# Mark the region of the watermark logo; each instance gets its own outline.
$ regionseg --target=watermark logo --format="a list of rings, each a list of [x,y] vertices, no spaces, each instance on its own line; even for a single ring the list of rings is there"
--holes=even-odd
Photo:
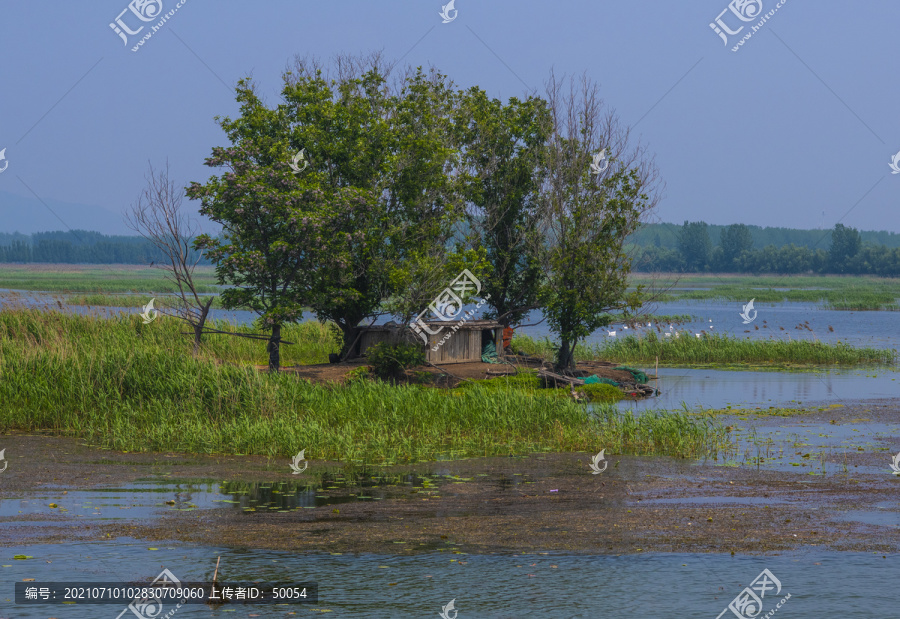
[[[159,596],[153,597],[135,598],[131,604],[115,618],[120,619],[130,610],[138,619],[166,619],[172,616],[183,605],[186,600],[184,600],[164,615],[161,614],[165,607],[162,601],[160,592]],[[181,581],[171,573],[168,569],[164,569],[157,578],[152,581],[151,585],[164,586],[180,587]]]
[[[144,22],[149,22],[157,19],[162,9],[162,0],[132,0],[126,8],[119,14],[114,22],[109,24],[116,34],[121,37],[125,46],[129,45],[127,35],[134,35],[143,30],[144,26],[132,31],[128,27],[122,20],[122,16],[130,10],[135,17]]]
[[[892,157],[892,160],[889,166],[892,170],[892,174],[900,174],[900,152]],[[3,151],[0,151],[0,160],[2,157]]]
[[[456,619],[458,612],[454,607],[455,599],[453,600],[445,606],[442,607],[442,611],[439,616],[445,619]],[[452,615],[450,614],[452,611]]]
[[[292,463],[289,465],[292,470],[292,474],[300,474],[305,471],[308,467],[308,463],[304,459],[304,453],[306,449],[302,450],[292,458]],[[303,469],[299,466],[302,461],[303,463]]]
[[[601,152],[593,156],[593,160],[590,166],[591,174],[596,174],[598,175],[604,171],[609,167],[609,161],[605,160],[606,154],[606,147]],[[599,166],[602,160],[604,162],[603,167]]]
[[[754,321],[757,316],[757,312],[754,308],[754,302],[755,298],[752,298],[748,304],[742,306],[743,310],[740,315],[743,319],[743,324],[749,324]],[[748,314],[752,311],[753,313],[752,317]]]
[[[158,311],[154,309],[154,302],[155,298],[152,298],[148,304],[142,307],[143,311],[140,315],[143,319],[143,324],[149,324],[158,317]]]
[[[722,39],[725,46],[729,45],[729,37],[740,34],[746,27],[740,23],[758,22],[750,26],[750,30],[733,46],[731,51],[736,52],[750,38],[784,5],[787,0],[781,0],[775,4],[775,8],[764,14],[763,0],[732,0],[724,10],[708,26]],[[740,26],[735,29],[730,28],[724,17],[730,11],[728,21],[735,26]]]
[[[443,23],[449,23],[456,19],[458,12],[454,7],[455,3],[455,0],[450,0],[447,5],[442,5],[442,11],[439,15],[443,18]],[[450,15],[450,11],[454,12],[453,13],[452,18]]]
[[[174,9],[163,15],[163,0],[132,0],[109,26],[123,41],[126,47],[129,43],[129,36],[137,35],[143,31],[145,27],[141,22],[145,24],[159,20],[156,24],[150,26],[150,31],[145,34],[130,51],[135,52],[165,24],[187,0],[181,0],[176,4]],[[123,17],[130,11],[128,18],[133,25],[140,26],[133,30],[128,25]]]
[[[779,596],[782,586],[780,582],[768,569],[764,569],[762,573],[729,604],[727,608],[720,613],[716,619],[719,619],[730,610],[740,619],[751,619],[759,616],[763,608],[763,600],[768,592],[774,589],[774,594]],[[772,616],[791,597],[789,592],[771,611],[766,614],[764,619]]]
[[[2,468],[0,468],[0,473],[4,472],[7,469],[8,465],[8,461],[6,461],[4,456],[5,448],[1,450],[0,451],[0,463],[2,463]]]
[[[599,474],[606,470],[608,463],[604,458],[605,447],[599,453],[592,457],[592,461],[590,465],[589,465],[592,470],[594,475]],[[603,464],[603,468],[599,468],[599,464],[602,460]]]
[[[900,475],[900,453],[892,458],[892,463],[890,466],[893,471],[893,475]],[[0,458],[2,458],[2,451],[0,451]]]
[[[428,345],[428,334],[437,335],[443,330],[443,326],[433,330],[426,323],[423,316],[430,311],[441,321],[448,322],[454,320],[461,315],[466,297],[478,295],[482,288],[481,283],[468,269],[464,269],[434,300],[429,306],[418,315],[408,326]],[[445,335],[431,350],[436,351],[458,330],[470,319],[478,313],[482,306],[490,297],[489,293],[479,301],[474,310],[469,311],[451,328],[451,332]]]
[[[8,161],[5,156],[6,148],[0,150],[0,161],[5,161],[5,162],[2,168],[0,168],[0,173],[1,173],[6,170],[9,164]]]
[[[301,172],[307,168],[309,163],[305,158],[305,148],[297,152],[295,156],[292,159],[292,163],[288,164],[294,172],[292,173],[296,174]],[[299,167],[298,163],[302,161],[303,163],[303,168]]]
[[[427,343],[428,339],[425,332],[435,335],[441,331],[443,326],[434,332],[426,325],[422,317],[430,311],[435,315],[437,319],[446,322],[456,319],[462,311],[464,303],[463,299],[469,294],[476,295],[481,292],[481,282],[468,269],[464,269],[428,306],[425,310],[420,313],[409,326]],[[470,293],[471,287],[475,290]]]

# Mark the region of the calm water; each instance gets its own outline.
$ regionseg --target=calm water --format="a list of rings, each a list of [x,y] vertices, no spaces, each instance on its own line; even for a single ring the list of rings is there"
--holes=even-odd
[[[0,617],[116,618],[126,604],[76,607],[12,605],[12,582],[22,580],[119,582],[152,579],[165,567],[181,580],[208,581],[220,555],[219,580],[317,581],[319,588],[318,605],[219,607],[186,605],[177,611],[176,617],[321,616],[340,618],[435,618],[452,599],[459,619],[566,618],[715,617],[766,568],[781,582],[780,595],[770,591],[763,601],[765,612],[787,594],[791,596],[779,611],[778,617],[897,617],[897,589],[892,585],[900,576],[898,558],[879,554],[810,551],[757,557],[723,554],[636,554],[620,556],[578,556],[540,552],[515,556],[455,554],[453,550],[416,556],[303,554],[150,543],[123,538],[99,544],[36,545],[2,549]],[[11,560],[13,554],[28,554],[34,559]]]
[[[820,403],[831,404],[863,399],[878,399],[900,396],[900,372],[895,368],[882,368],[876,369],[820,369],[813,371],[791,372],[737,371],[673,368],[659,368],[659,379],[649,382],[661,391],[658,396],[636,401],[622,401],[619,407],[640,410],[681,408],[683,404],[690,408],[700,406],[709,408],[742,407],[796,407],[800,403]]]

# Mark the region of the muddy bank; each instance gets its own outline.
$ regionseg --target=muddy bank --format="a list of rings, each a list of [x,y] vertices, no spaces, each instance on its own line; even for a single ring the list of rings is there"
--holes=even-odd
[[[533,370],[543,367],[552,367],[550,363],[543,363],[535,358],[509,355],[503,363],[470,362],[449,364],[420,366],[406,371],[404,377],[398,382],[405,383],[426,384],[439,387],[455,387],[465,381],[474,381],[514,375],[521,371]],[[345,383],[350,372],[361,367],[371,367],[366,358],[357,358],[338,363],[286,366],[281,368],[281,372],[293,375],[318,383]],[[627,371],[614,369],[622,364],[599,361],[577,362],[577,370],[586,376],[594,374],[602,378],[608,378],[624,384],[635,382],[633,375]],[[256,365],[259,371],[268,371],[268,365]]]
[[[375,474],[438,475],[431,484],[398,483],[379,488],[379,500],[341,500],[372,491],[354,485],[322,487],[323,505],[288,511],[247,511],[225,507],[178,511],[163,502],[170,497],[161,495],[156,517],[119,522],[80,518],[49,506],[39,514],[7,515],[0,518],[0,545],[108,539],[123,536],[155,541],[170,540],[207,545],[313,552],[377,552],[403,554],[446,548],[472,553],[485,552],[557,551],[594,553],[677,552],[767,552],[817,545],[825,549],[891,553],[900,549],[900,527],[870,525],[845,518],[846,510],[881,512],[900,509],[900,478],[890,475],[886,443],[876,441],[871,448],[848,455],[856,466],[883,468],[885,473],[817,476],[801,473],[718,466],[670,459],[607,455],[608,467],[602,474],[591,474],[589,453],[543,454],[529,457],[489,458],[378,468]],[[65,507],[67,492],[128,485],[140,479],[207,480],[214,482],[295,482],[315,479],[323,471],[341,471],[339,463],[312,462],[303,475],[292,475],[286,458],[121,453],[92,448],[75,439],[21,434],[0,437],[10,467],[0,475],[0,502],[22,499],[36,493],[51,494],[59,507]],[[840,423],[861,419],[897,419],[896,403],[864,403],[824,412],[822,417]]]

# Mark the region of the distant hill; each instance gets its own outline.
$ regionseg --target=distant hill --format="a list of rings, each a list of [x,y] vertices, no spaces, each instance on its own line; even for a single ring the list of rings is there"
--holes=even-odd
[[[813,249],[828,249],[831,241],[831,229],[821,230],[809,230],[775,227],[764,227],[748,225],[753,236],[753,249],[761,249],[769,245],[780,247],[791,245]],[[681,228],[681,224],[667,223],[659,224],[647,224],[629,237],[628,242],[643,247],[656,246],[667,249],[678,249],[677,235]],[[900,234],[886,231],[859,231],[862,242],[885,246],[892,249],[900,247]],[[728,226],[709,224],[708,229],[711,242],[715,245],[719,244],[721,231]]]

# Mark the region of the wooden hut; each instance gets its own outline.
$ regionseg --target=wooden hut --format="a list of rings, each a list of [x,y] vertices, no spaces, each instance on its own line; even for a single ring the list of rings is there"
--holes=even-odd
[[[493,342],[498,355],[502,355],[502,325],[498,322],[486,320],[472,320],[461,323],[457,322],[425,321],[426,326],[432,331],[440,331],[434,335],[426,333],[428,340],[425,360],[436,365],[472,362],[481,362],[482,352],[488,342]],[[407,325],[390,324],[363,327],[355,356],[363,356],[368,347],[379,342],[398,343],[402,341],[419,343],[425,345],[422,339],[411,331]]]

